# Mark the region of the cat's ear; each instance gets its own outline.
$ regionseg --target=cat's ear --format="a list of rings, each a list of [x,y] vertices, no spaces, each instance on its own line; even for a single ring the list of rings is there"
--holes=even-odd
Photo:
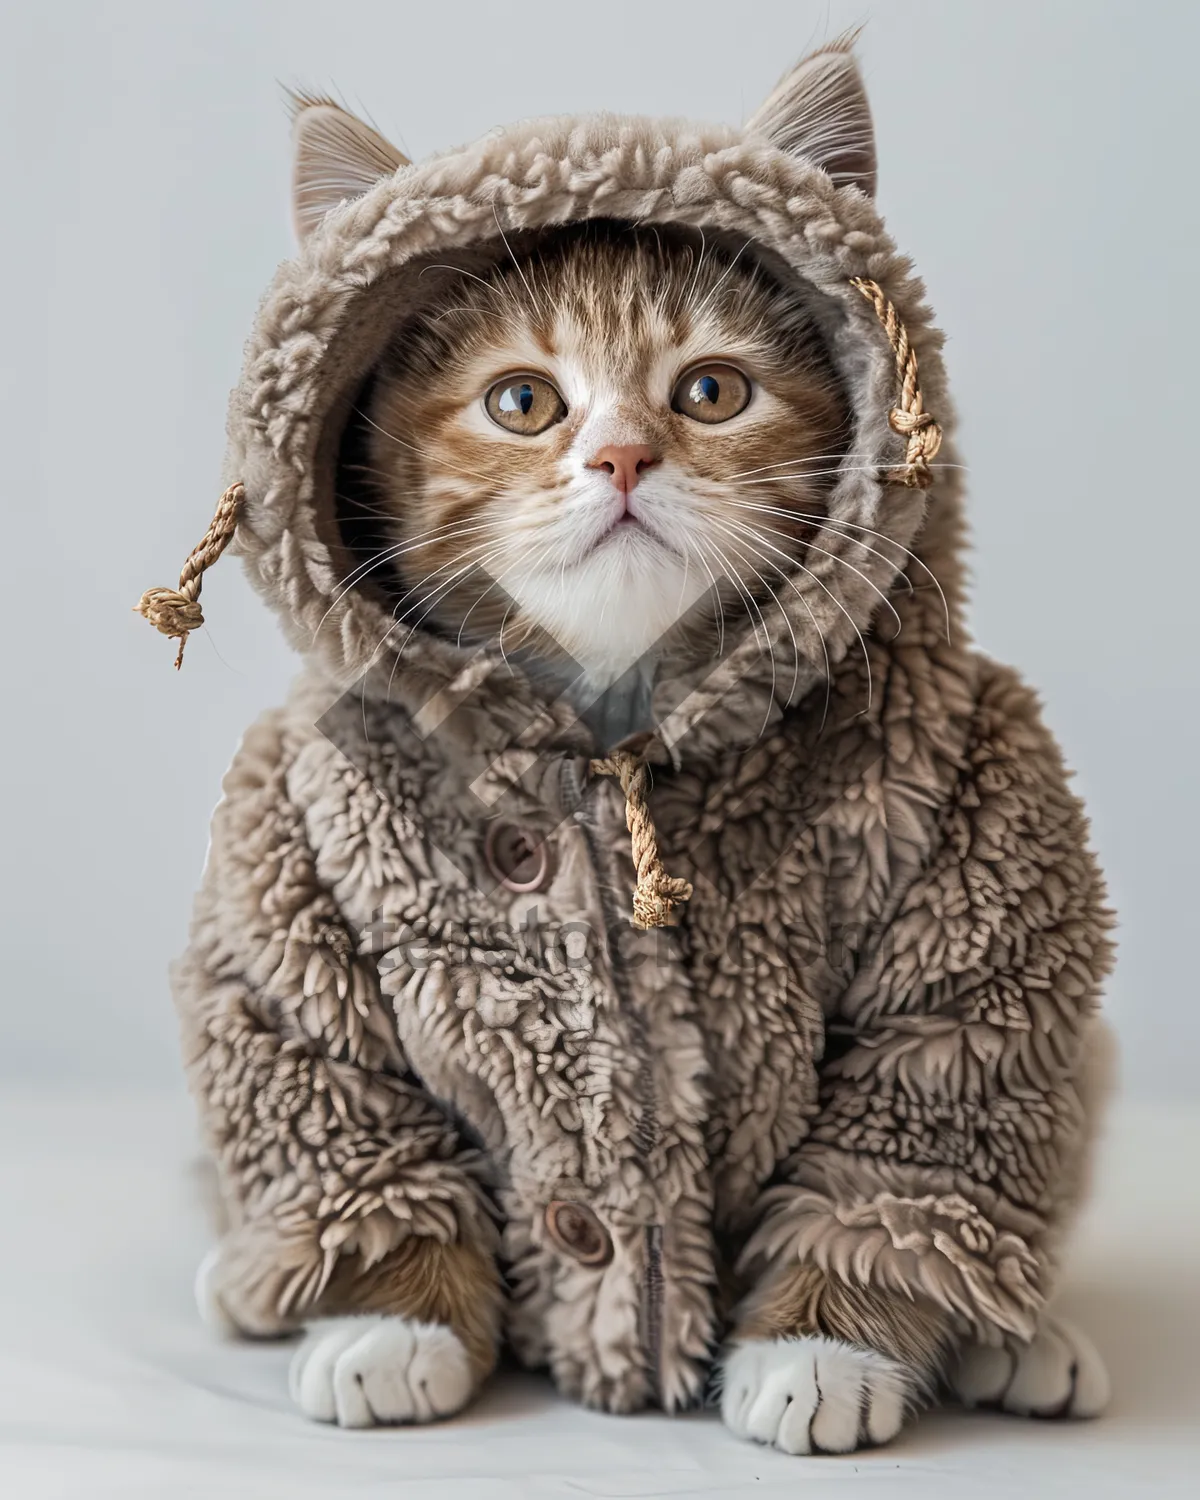
[[[876,186],[876,156],[873,123],[864,83],[852,48],[858,32],[850,32],[801,60],[783,79],[747,123],[746,131],[769,139],[774,145],[823,169],[838,186],[853,184],[872,197]]]
[[[358,197],[409,162],[401,153],[372,128],[328,98],[291,91],[289,100],[293,116],[293,223],[301,243],[331,209],[344,200]]]

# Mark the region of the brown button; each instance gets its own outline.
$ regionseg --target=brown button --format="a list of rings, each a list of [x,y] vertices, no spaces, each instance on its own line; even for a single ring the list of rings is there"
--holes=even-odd
[[[609,1235],[594,1212],[584,1204],[567,1200],[554,1200],[545,1209],[545,1223],[548,1234],[557,1247],[586,1266],[600,1267],[609,1264],[613,1255],[613,1247]]]
[[[492,876],[508,891],[516,893],[532,892],[542,888],[549,872],[549,858],[545,843],[535,836],[510,823],[494,822],[488,825],[484,846],[485,861]]]

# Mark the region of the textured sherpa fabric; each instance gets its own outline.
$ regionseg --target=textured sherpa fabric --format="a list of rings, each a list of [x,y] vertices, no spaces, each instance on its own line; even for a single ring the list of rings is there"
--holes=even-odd
[[[174,975],[187,1058],[231,1214],[217,1269],[221,1303],[246,1331],[269,1332],[301,1322],[346,1256],[373,1263],[413,1234],[482,1246],[506,1275],[506,1335],[518,1354],[586,1402],[616,1410],[697,1400],[737,1292],[789,1259],[940,1307],[964,1340],[1030,1335],[1055,1277],[1061,1232],[1080,1191],[1092,1115],[1097,991],[1109,963],[1108,922],[1083,816],[1031,691],[967,643],[960,618],[960,500],[950,441],[929,493],[879,482],[904,447],[886,422],[897,395],[892,350],[851,276],[873,278],[894,302],[918,351],[925,405],[949,426],[944,370],[923,293],[868,200],[755,133],[635,119],[529,122],[395,175],[328,216],[266,293],[231,407],[226,478],[246,483],[236,549],[307,663],[289,702],[251,728],[226,778],[189,946]],[[719,663],[656,685],[652,809],[668,870],[696,884],[677,929],[638,933],[628,922],[633,875],[620,787],[587,769],[594,746],[572,707],[545,699],[517,667],[394,619],[339,537],[334,480],[348,409],[396,319],[456,263],[489,262],[548,226],[589,218],[701,226],[807,284],[855,408],[853,445],[828,510],[860,528],[812,553],[768,621],[776,661],[749,635]],[[485,842],[500,821],[546,844],[543,888],[513,894],[491,875]],[[567,1200],[592,1209],[612,1245],[593,1265],[551,1236],[545,1208]]]

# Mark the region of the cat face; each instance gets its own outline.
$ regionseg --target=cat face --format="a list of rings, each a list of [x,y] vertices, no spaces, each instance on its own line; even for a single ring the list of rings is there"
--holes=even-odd
[[[434,623],[466,640],[500,639],[503,648],[574,661],[596,679],[609,680],[678,635],[677,625],[703,595],[708,609],[753,627],[759,606],[786,586],[848,437],[846,402],[804,301],[746,258],[685,233],[593,225],[561,232],[483,278],[464,273],[398,333],[365,404],[368,480],[380,547],[375,564],[398,580],[397,618]]]

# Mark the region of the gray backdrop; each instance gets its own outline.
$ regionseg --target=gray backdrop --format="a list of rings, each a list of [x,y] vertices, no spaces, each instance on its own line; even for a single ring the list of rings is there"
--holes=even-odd
[[[1197,328],[1194,66],[1200,47],[1200,5],[876,0],[874,4],[688,0],[590,4],[210,0],[206,2],[10,5],[0,37],[4,121],[3,350],[5,801],[1,1073],[80,1086],[170,1084],[178,1075],[175,1029],[163,971],[181,945],[220,776],[248,720],[282,695],[294,662],[232,561],[205,581],[206,628],[190,644],[184,672],[171,671],[172,647],[128,610],[147,585],[170,582],[211,515],[223,442],[223,407],[260,291],[289,248],[287,124],[278,81],[338,89],[418,158],[518,115],[597,108],[740,119],[811,42],[866,18],[861,46],[880,134],[880,197],[892,229],[923,271],[944,329],[971,480],[975,551],[972,625],[983,648],[1020,666],[1041,692],[1092,810],[1094,831],[1122,920],[1120,963],[1109,1006],[1124,1039],[1126,1088],[1154,1096],[1196,1094],[1196,776],[1200,747],[1192,639],[1197,507]]]

